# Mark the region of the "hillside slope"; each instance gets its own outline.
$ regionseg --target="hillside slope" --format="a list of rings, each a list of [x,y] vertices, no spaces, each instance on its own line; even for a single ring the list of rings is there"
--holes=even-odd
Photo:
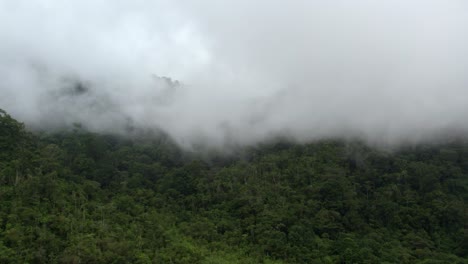
[[[0,263],[468,263],[468,144],[463,142],[434,146],[420,146],[389,153],[371,148],[358,142],[324,141],[302,145],[281,142],[243,149],[242,155],[200,159],[184,152],[164,137],[128,140],[112,136],[88,133],[77,128],[72,131],[52,134],[28,133],[24,126],[2,111],[0,115]]]

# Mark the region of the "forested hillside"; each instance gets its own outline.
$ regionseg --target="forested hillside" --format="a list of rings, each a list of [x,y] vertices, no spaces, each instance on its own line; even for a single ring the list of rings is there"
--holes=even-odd
[[[23,125],[2,111],[0,117],[0,263],[254,263],[468,263],[468,144],[462,141],[442,145],[420,146],[388,152],[371,148],[362,143],[331,140],[302,145],[285,142],[276,142],[243,149],[235,155],[224,156],[206,155],[202,158],[195,154],[183,152],[165,136],[128,139],[85,132],[77,126],[74,130],[58,133],[29,133]]]

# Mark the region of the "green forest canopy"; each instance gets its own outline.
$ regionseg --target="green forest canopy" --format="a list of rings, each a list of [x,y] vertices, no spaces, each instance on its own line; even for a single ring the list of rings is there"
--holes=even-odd
[[[362,143],[330,140],[301,145],[285,142],[277,142],[243,149],[238,155],[204,158],[183,152],[165,136],[131,140],[108,135],[90,133],[79,129],[57,133],[31,133],[4,111],[0,112],[0,263],[468,263],[468,145],[463,141],[434,146],[421,145],[390,153],[371,148]]]

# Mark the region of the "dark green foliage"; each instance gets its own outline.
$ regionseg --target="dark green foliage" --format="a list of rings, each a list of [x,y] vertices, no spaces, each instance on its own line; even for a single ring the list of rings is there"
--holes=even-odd
[[[181,151],[165,137],[130,140],[84,132],[79,129],[70,132],[48,135],[33,135],[25,131],[24,126],[0,110],[0,263],[468,263],[468,165],[468,144],[461,142],[439,146],[424,146],[392,153],[372,149],[358,142],[325,141],[302,145],[280,142],[243,150],[242,155],[200,160]]]

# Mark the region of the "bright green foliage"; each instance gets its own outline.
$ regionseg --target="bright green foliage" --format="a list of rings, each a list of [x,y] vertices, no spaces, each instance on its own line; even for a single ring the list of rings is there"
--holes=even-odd
[[[239,151],[238,155],[203,158],[182,152],[165,136],[145,136],[137,140],[128,140],[110,136],[87,133],[79,129],[69,132],[33,135],[25,131],[24,126],[0,110],[0,263],[324,263],[468,263],[468,144],[461,142],[439,146],[422,146],[390,153],[370,148],[358,142],[325,141],[301,145],[278,142]]]

